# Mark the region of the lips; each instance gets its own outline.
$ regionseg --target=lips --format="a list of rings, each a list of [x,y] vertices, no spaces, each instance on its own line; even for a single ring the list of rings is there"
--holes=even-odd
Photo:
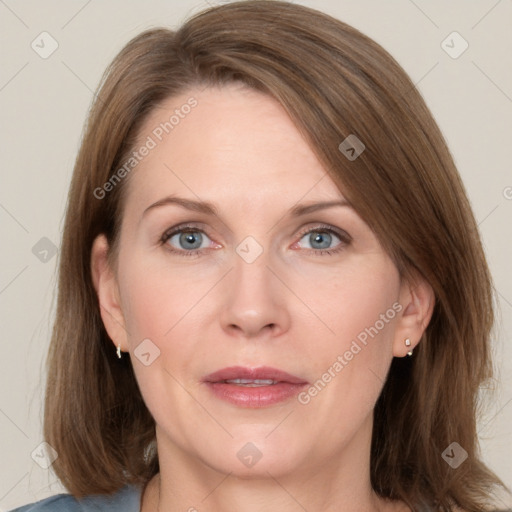
[[[212,383],[219,382],[223,382],[235,380],[258,381],[271,381],[274,383],[282,382],[292,384],[307,384],[307,381],[283,371],[269,367],[250,368],[237,366],[225,368],[206,376],[203,380]]]
[[[207,376],[202,380],[216,397],[235,405],[243,407],[251,407],[255,408],[268,406],[288,400],[299,392],[308,382],[298,377],[277,369],[269,367],[250,368],[236,366],[222,369]]]

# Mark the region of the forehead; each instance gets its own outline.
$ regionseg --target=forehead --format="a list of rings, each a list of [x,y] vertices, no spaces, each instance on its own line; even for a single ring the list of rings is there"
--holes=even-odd
[[[281,105],[272,97],[239,84],[232,84],[217,88],[195,88],[167,99],[152,111],[141,128],[135,149],[144,146],[150,147],[131,174],[127,200],[146,204],[170,193],[178,193],[191,197],[196,196],[219,203],[223,202],[258,208],[277,201],[288,207],[307,195],[307,199],[333,199],[342,197],[340,192]]]

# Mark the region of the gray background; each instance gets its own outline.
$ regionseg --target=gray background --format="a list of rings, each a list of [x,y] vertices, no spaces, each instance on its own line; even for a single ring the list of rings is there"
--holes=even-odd
[[[67,190],[85,116],[103,70],[127,41],[146,28],[157,26],[176,27],[190,14],[217,2],[204,0],[127,2],[119,0],[49,1],[45,2],[0,0],[1,75],[0,86],[2,164],[0,202],[0,217],[3,246],[0,269],[0,300],[2,319],[2,356],[0,360],[0,511],[63,491],[54,474],[36,463],[40,458],[42,403],[45,376],[43,369],[54,308],[55,273],[58,249]],[[403,66],[425,98],[447,140],[461,174],[477,218],[497,291],[498,321],[494,340],[497,374],[497,392],[481,420],[479,429],[483,458],[508,486],[512,486],[512,343],[512,274],[508,268],[512,259],[511,229],[512,211],[511,137],[512,131],[512,0],[443,1],[397,0],[382,2],[377,0],[315,1],[296,1],[324,11],[360,29],[387,49]],[[57,50],[45,59],[40,54],[51,49],[51,38],[39,35],[46,30],[58,44]],[[449,35],[456,30],[470,46],[457,58],[450,57],[461,50],[463,42]]]

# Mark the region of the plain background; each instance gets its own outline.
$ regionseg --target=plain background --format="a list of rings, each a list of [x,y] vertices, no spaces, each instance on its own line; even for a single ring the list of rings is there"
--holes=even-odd
[[[52,472],[37,465],[31,457],[42,441],[41,426],[44,367],[54,306],[55,273],[58,256],[49,252],[42,256],[39,247],[59,246],[66,196],[87,110],[104,69],[126,42],[143,30],[155,26],[178,27],[188,15],[220,2],[200,0],[158,0],[131,2],[118,0],[69,2],[58,0],[44,2],[0,0],[1,75],[0,84],[2,167],[1,172],[0,215],[3,252],[0,269],[0,299],[2,315],[2,356],[0,360],[0,511],[64,491]],[[512,0],[451,1],[393,0],[384,3],[377,0],[296,1],[330,14],[350,24],[376,40],[398,60],[420,90],[446,138],[464,182],[476,216],[497,291],[498,320],[494,342],[498,390],[479,424],[483,460],[512,488],[512,274],[509,267],[512,260],[511,226],[512,212],[511,136],[512,132]],[[58,44],[57,50],[45,60],[30,46],[46,30]],[[470,46],[457,58],[450,57],[441,44],[455,30]],[[446,44],[459,50],[463,41],[451,35]]]

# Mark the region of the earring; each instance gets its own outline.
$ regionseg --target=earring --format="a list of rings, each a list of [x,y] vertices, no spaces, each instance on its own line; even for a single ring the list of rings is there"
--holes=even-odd
[[[411,347],[411,342],[409,338],[405,339],[405,345],[409,347],[410,345]],[[408,356],[412,356],[413,353],[413,349],[411,349],[407,354]]]
[[[121,345],[120,343],[117,347],[117,356],[120,360],[122,356],[121,355]]]

